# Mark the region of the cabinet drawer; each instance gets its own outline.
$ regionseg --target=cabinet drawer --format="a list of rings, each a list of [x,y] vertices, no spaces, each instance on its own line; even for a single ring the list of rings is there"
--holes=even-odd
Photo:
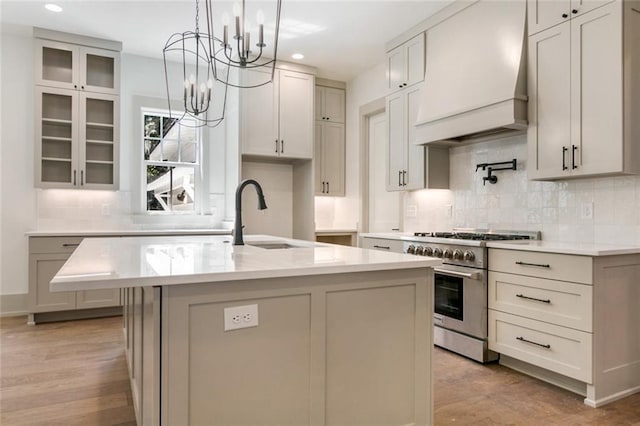
[[[403,252],[403,244],[402,240],[396,240],[376,238],[362,237],[362,248],[401,253]]]
[[[588,383],[592,383],[592,334],[500,312],[489,309],[489,349],[578,380]]]
[[[588,332],[592,332],[592,286],[497,272],[489,272],[489,294],[488,307],[492,309],[554,324]]]
[[[39,254],[40,253],[72,253],[77,247],[83,239],[83,237],[29,237],[29,253]]]
[[[588,284],[593,284],[592,258],[587,256],[565,255],[561,254],[500,249],[489,249],[489,270],[494,271],[544,278]]]

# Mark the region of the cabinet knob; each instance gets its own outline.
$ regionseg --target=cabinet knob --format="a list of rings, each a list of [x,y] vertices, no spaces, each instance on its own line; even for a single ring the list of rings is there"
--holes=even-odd
[[[77,85],[74,85],[74,88],[77,89]]]
[[[577,9],[573,9],[572,12],[573,14],[577,14],[578,12],[578,10]]]
[[[83,90],[86,88],[83,86],[81,86],[81,89]]]
[[[567,18],[568,16],[568,14],[564,13],[562,14],[562,18]]]
[[[397,87],[401,88],[404,86],[401,84]]]

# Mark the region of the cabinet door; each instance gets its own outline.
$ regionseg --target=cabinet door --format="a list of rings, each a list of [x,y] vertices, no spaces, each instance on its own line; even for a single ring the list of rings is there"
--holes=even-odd
[[[279,127],[280,153],[281,157],[311,159],[313,155],[314,119],[313,109],[314,79],[313,75],[289,71],[279,70]]]
[[[345,123],[345,91],[341,89],[331,88],[324,88],[324,113],[325,121],[337,123]]]
[[[623,130],[622,67],[622,35],[621,2],[612,4],[579,16],[572,20],[571,73],[572,96],[571,115],[571,131],[572,145],[578,149],[572,156],[576,168],[572,171],[572,175],[588,175],[621,172],[623,168]]]
[[[240,95],[241,109],[240,122],[242,154],[249,154],[274,157],[279,155],[278,131],[277,127],[278,117],[276,94],[278,90],[278,72],[275,73],[274,82],[250,89],[242,90]],[[260,71],[253,70],[243,73],[243,84],[258,84],[264,82],[267,77]]]
[[[79,82],[81,90],[102,93],[115,94],[119,94],[119,85],[120,53],[115,51],[85,47],[81,47],[79,50],[80,63]]]
[[[79,180],[78,162],[78,96],[78,92],[74,90],[50,88],[36,86],[35,90],[36,96],[35,163],[35,182],[38,187],[47,188],[75,188]]]
[[[558,24],[569,20],[571,16],[571,4],[570,0],[531,0],[527,1],[528,29],[529,36]]]
[[[79,160],[80,166],[79,187],[90,189],[117,189],[118,167],[119,105],[119,96],[85,93],[81,93],[79,99],[80,118],[79,135]]]
[[[322,160],[324,172],[324,179],[326,183],[325,194],[331,196],[344,196],[345,192],[345,128],[343,123],[323,123],[324,130],[323,134],[322,155]]]
[[[315,126],[314,158],[314,193],[318,196],[325,195],[325,189],[326,187],[323,167],[324,135],[324,123],[321,121],[316,121]]]
[[[120,304],[120,289],[101,289],[99,290],[89,290],[77,292],[76,309],[92,308],[119,306]]]
[[[613,0],[571,0],[571,8],[572,16],[579,16],[606,4],[615,1]]]
[[[324,104],[325,100],[324,97],[326,87],[316,86],[315,91],[315,120],[320,121],[324,120],[325,114],[325,109]]]
[[[69,89],[78,89],[78,77],[80,65],[79,50],[77,46],[67,44],[53,41],[36,39],[35,80],[37,85],[45,85],[51,87],[55,87]]]
[[[406,52],[405,55],[406,79],[405,83],[409,86],[424,80],[425,70],[425,50],[424,33],[422,33],[409,40],[405,45]]]
[[[388,139],[388,146],[387,191],[404,190],[403,183],[404,159],[405,158],[404,149],[406,144],[405,107],[405,95],[401,92],[387,97],[386,103],[386,107]]]
[[[67,310],[73,310],[76,306],[76,292],[51,292],[49,289],[49,283],[55,275],[64,264],[68,258],[69,254],[60,253],[58,254],[33,254],[29,256],[29,310],[31,313]]]
[[[392,92],[402,89],[403,85],[405,82],[405,50],[403,44],[387,53],[387,87],[391,93]]]
[[[405,154],[406,173],[405,180],[405,190],[411,190],[420,189],[425,187],[425,147],[422,145],[415,145],[413,142],[414,126],[416,122],[420,105],[420,97],[421,89],[418,87],[407,90],[405,94],[406,103],[405,107],[407,112],[406,117],[406,124],[407,134]]]
[[[566,23],[529,37],[529,69],[528,73],[529,111],[528,145],[529,153],[528,175],[532,179],[545,179],[569,176],[570,170],[570,121],[571,117],[570,104],[571,94],[570,71],[570,23]]]

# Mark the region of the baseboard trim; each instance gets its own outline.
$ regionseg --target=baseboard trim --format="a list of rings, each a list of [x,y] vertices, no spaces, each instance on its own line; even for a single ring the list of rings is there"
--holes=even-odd
[[[96,308],[64,311],[50,312],[34,313],[34,324],[38,324],[42,323],[73,320],[84,319],[98,318],[114,316],[122,316],[122,306],[115,306],[113,307]]]
[[[606,397],[595,400],[589,398],[585,398],[584,403],[588,406],[594,408],[598,408],[610,403],[626,397],[636,393],[640,392],[640,386],[638,386],[633,388],[627,389],[612,395],[606,396]]]
[[[505,355],[501,354],[499,363],[512,369],[531,376],[564,389],[582,396],[587,396],[587,384],[569,377],[544,369]]]
[[[0,295],[0,317],[22,316],[27,314],[27,294],[25,293],[23,294],[10,294]]]

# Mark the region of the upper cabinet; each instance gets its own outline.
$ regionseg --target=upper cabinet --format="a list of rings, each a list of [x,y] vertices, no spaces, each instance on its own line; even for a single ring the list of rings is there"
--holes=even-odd
[[[315,101],[316,108],[315,135],[315,147],[314,162],[315,176],[314,180],[315,196],[345,196],[345,90],[337,87],[328,87],[317,85]]]
[[[35,183],[38,187],[49,188],[104,189],[113,190],[118,189],[119,159],[119,70],[120,51],[90,47],[88,43],[95,42],[118,49],[121,43],[101,40],[45,30],[36,29],[35,118]],[[40,32],[46,37],[59,36],[62,41],[37,38]]]
[[[421,86],[416,86],[401,91],[387,97],[386,104],[388,146],[387,167],[387,191],[413,190],[427,188],[437,188],[446,189],[449,185],[449,160],[447,147],[432,147],[426,148],[422,145],[412,144],[414,127],[417,117],[420,100]]]
[[[425,73],[425,36],[423,32],[388,52],[387,53],[387,87],[390,92],[394,92],[423,81]]]
[[[241,113],[240,117],[242,154],[293,159],[311,159],[313,155],[314,121],[314,75],[286,70],[276,69],[273,82],[256,88],[243,90],[240,97],[241,107]],[[247,80],[264,81],[264,77],[260,75],[261,71],[254,70],[245,73]]]
[[[316,120],[338,123],[345,123],[345,90],[336,88],[320,86],[316,86],[315,111]]]
[[[637,77],[640,73],[640,58],[637,54],[640,36],[640,11],[631,7],[630,2],[616,1],[577,16],[569,21],[533,35],[529,37],[529,125],[528,136],[529,160],[528,171],[530,179],[561,179],[571,177],[640,173],[640,148],[636,142],[640,136],[640,125],[637,119],[640,113],[640,87],[637,83]]]
[[[528,8],[528,26],[529,36],[561,23],[565,22],[615,0],[528,0],[527,6]]]
[[[68,43],[64,43],[48,40],[36,39],[36,84],[46,86],[110,94],[119,94],[119,68],[120,52],[111,50],[94,48]]]

